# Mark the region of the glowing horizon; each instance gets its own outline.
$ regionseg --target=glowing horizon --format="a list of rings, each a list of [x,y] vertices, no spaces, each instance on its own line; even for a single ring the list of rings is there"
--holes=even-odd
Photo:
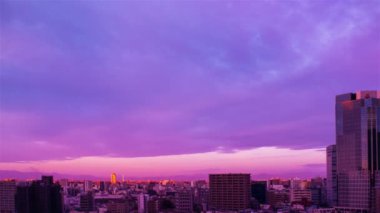
[[[58,170],[63,174],[76,175],[91,175],[95,177],[105,177],[114,172],[125,177],[163,177],[183,176],[191,178],[200,177],[206,177],[208,173],[250,173],[255,176],[266,177],[284,176],[289,177],[296,177],[312,168],[315,170],[302,177],[314,177],[324,171],[325,155],[324,150],[316,149],[294,150],[282,148],[268,147],[246,150],[238,150],[229,153],[217,152],[149,157],[144,157],[126,158],[106,156],[90,156],[73,159],[24,162],[6,163],[0,163],[0,167],[6,170],[15,170],[29,172],[54,173]],[[286,162],[286,167],[281,163]]]

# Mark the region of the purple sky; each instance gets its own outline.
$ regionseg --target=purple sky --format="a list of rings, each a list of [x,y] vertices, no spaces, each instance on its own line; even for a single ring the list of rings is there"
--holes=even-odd
[[[72,159],[89,156],[124,157],[140,157],[217,152],[232,152],[262,147],[275,147],[295,149],[318,149],[335,142],[334,99],[336,94],[366,89],[378,89],[380,85],[380,1],[179,1],[56,1],[11,1],[1,0],[0,5],[1,30],[0,75],[0,115],[1,141],[0,162],[55,160]]]

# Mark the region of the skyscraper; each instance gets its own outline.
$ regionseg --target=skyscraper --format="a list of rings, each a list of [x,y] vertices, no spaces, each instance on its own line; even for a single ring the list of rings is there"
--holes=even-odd
[[[16,184],[15,180],[3,180],[1,181],[0,182],[0,213],[11,213],[15,212],[15,200],[16,188]]]
[[[380,136],[380,91],[361,91],[361,92],[338,95],[336,98],[336,146],[337,168],[337,208],[348,210],[353,209],[364,212],[379,212],[380,209],[376,210],[376,185],[379,185],[380,179],[380,144],[379,140]]]
[[[336,145],[331,145],[326,148],[327,163],[327,167],[326,165],[327,171],[327,202],[329,206],[336,206],[337,202],[337,178],[336,171],[337,173],[336,152]]]
[[[250,178],[250,174],[209,174],[210,194],[210,206],[211,210],[226,211],[237,211],[247,209],[250,207],[251,187],[250,189],[251,182]]]
[[[61,185],[53,183],[53,178],[50,176],[46,176],[39,180],[34,181],[30,184],[23,184],[17,186],[16,195],[16,212],[21,213],[28,213],[33,212],[44,213],[48,213],[52,212],[57,213],[63,212],[63,200],[61,190]]]

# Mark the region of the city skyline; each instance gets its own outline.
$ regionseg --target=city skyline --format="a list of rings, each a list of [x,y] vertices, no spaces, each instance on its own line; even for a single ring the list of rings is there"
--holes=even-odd
[[[207,2],[192,1],[182,2],[100,2],[0,1],[0,130],[0,170],[7,171],[85,175],[108,177],[112,172],[129,177],[163,177],[167,176],[206,177],[210,173],[242,172],[267,178],[276,176],[289,177],[303,177],[326,176],[326,158],[325,147],[335,142],[335,127],[334,104],[336,95],[363,90],[378,90],[380,83],[380,26],[380,12],[378,2],[337,1],[333,2],[317,1],[303,2],[299,1]]]

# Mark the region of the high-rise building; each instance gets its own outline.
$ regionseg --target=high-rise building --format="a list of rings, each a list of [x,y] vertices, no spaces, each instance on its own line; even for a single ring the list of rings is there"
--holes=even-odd
[[[237,211],[247,209],[250,207],[250,203],[251,191],[250,186],[251,182],[250,178],[250,174],[209,174],[210,198],[210,209],[220,211]]]
[[[329,206],[336,206],[337,202],[337,170],[336,149],[336,145],[331,145],[326,148],[327,163],[327,167],[326,165],[327,171],[327,202]]]
[[[84,193],[80,195],[80,207],[81,211],[93,211],[95,207],[94,197],[91,191]]]
[[[181,213],[189,213],[193,212],[193,199],[192,192],[191,190],[181,189],[183,190],[178,190],[175,195],[175,202],[176,212]]]
[[[30,196],[31,198],[31,192],[29,184],[25,183],[21,183],[23,184],[19,184],[16,189],[15,202],[16,213],[28,213],[32,212],[30,201],[31,201]]]
[[[36,180],[29,184],[22,184],[17,187],[15,204],[16,202],[16,212],[21,213],[33,213],[31,212],[48,213],[53,212],[58,213],[63,212],[63,199],[61,189],[62,191],[61,185],[53,183],[53,178],[50,176],[45,176],[40,180]]]
[[[266,199],[267,183],[266,181],[252,181],[251,186],[251,193],[252,197],[253,197],[261,204],[262,204],[266,203]]]
[[[16,184],[15,180],[3,180],[1,181],[0,182],[0,213],[14,213],[15,211],[15,200],[16,188]]]
[[[111,176],[111,184],[116,184],[117,182],[117,178],[116,173],[112,173]]]
[[[346,210],[353,209],[364,212],[380,212],[380,208],[376,210],[376,186],[380,181],[380,176],[379,172],[380,168],[380,91],[360,91],[362,92],[344,94],[336,96],[336,146],[337,168],[337,209],[344,209]]]

